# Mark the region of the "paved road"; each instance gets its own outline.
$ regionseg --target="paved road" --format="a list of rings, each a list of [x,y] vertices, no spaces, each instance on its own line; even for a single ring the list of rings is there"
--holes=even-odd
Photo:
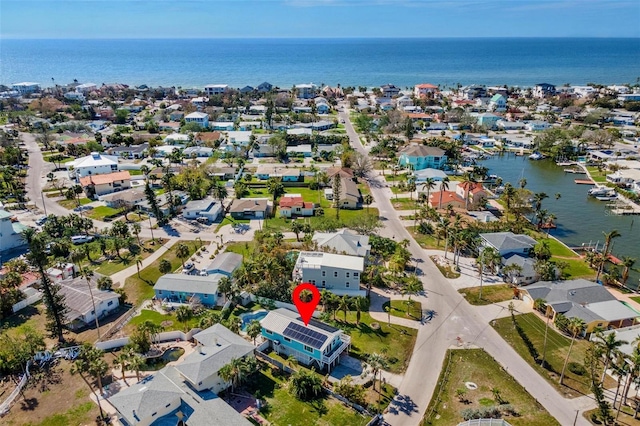
[[[459,342],[484,348],[563,425],[573,424],[576,409],[583,409],[584,404],[565,399],[518,355],[489,325],[490,318],[483,317],[478,310],[468,304],[440,272],[421,247],[416,243],[404,227],[390,201],[392,194],[381,177],[375,176],[369,179],[370,186],[384,224],[381,234],[399,241],[407,238],[410,242],[408,249],[414,258],[422,260],[419,273],[425,289],[424,295],[418,297],[424,308],[435,311],[433,319],[420,328],[411,360],[399,390],[399,396],[393,401],[385,420],[395,426],[419,425],[434,391],[447,348],[459,346]],[[367,153],[349,119],[348,113],[340,112],[339,117],[345,121],[345,127],[353,147],[363,153]],[[587,421],[580,416],[576,424],[589,425]]]

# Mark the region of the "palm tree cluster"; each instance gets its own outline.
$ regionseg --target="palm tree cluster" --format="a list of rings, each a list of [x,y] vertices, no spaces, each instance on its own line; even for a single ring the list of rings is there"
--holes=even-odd
[[[336,318],[336,312],[343,312],[345,323],[347,320],[347,313],[352,309],[356,311],[356,324],[360,323],[362,312],[367,312],[369,305],[369,300],[365,297],[360,296],[354,297],[350,297],[345,295],[339,296],[325,289],[320,292],[321,296],[320,303],[322,304],[324,312],[332,316],[334,321]]]
[[[226,382],[230,384],[232,392],[245,381],[252,374],[258,370],[258,363],[255,357],[251,356],[247,356],[242,358],[234,358],[227,364],[222,367],[218,372],[219,377]]]

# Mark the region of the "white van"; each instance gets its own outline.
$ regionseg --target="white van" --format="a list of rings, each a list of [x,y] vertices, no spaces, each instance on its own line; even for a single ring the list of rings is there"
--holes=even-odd
[[[93,236],[89,236],[80,235],[76,236],[72,236],[71,238],[71,242],[74,244],[82,244],[84,243],[93,241]]]

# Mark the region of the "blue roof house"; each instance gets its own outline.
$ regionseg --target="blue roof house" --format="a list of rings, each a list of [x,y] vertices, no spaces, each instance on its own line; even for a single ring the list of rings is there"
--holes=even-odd
[[[398,162],[401,167],[405,167],[414,170],[422,170],[428,168],[439,169],[443,169],[446,163],[447,157],[442,149],[419,144],[412,144],[401,151]]]
[[[273,350],[286,358],[291,354],[301,363],[307,366],[314,367],[319,370],[328,371],[340,363],[340,357],[343,353],[347,355],[350,344],[350,337],[340,330],[318,321],[312,319],[306,327],[298,314],[299,313],[283,308],[270,311],[261,321],[262,336],[269,341]]]

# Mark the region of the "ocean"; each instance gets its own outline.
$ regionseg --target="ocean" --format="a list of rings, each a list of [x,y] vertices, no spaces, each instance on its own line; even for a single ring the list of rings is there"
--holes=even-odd
[[[543,82],[559,85],[595,82],[605,84],[636,83],[640,77],[640,39],[559,38],[483,38],[473,39],[455,38],[405,39],[163,39],[71,40],[67,39],[27,40],[7,39],[0,41],[0,84],[8,84],[24,81],[34,81],[46,86],[71,83],[75,79],[81,82],[159,85],[181,87],[201,87],[207,84],[228,84],[233,87],[256,86],[265,80],[282,88],[303,83],[374,87],[388,82],[404,88],[427,82],[447,87],[463,84],[530,86]]]

